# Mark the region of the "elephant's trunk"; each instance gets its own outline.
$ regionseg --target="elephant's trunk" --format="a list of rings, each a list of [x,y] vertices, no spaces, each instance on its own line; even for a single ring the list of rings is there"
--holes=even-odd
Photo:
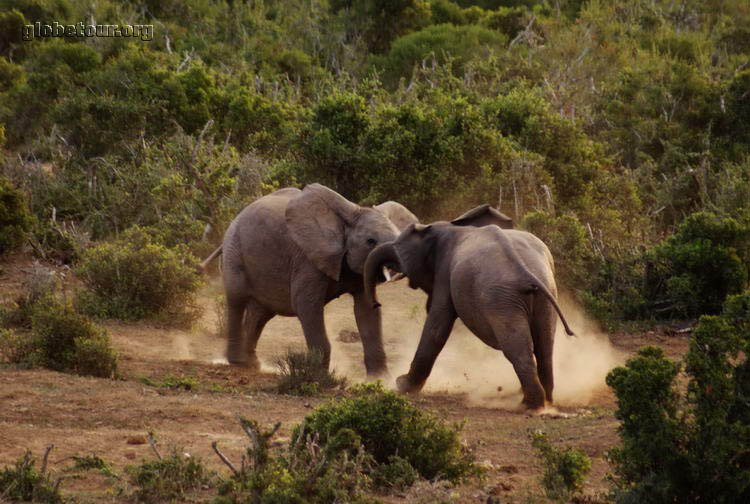
[[[570,336],[575,336],[575,333],[571,329],[568,324],[555,298],[545,285],[538,281],[534,281],[530,287],[531,291],[539,291],[543,293],[548,299],[551,303],[557,312],[563,324],[567,334]]]
[[[379,280],[383,266],[391,266],[398,270],[401,270],[399,258],[394,246],[392,242],[388,242],[377,247],[370,252],[365,263],[364,270],[364,288],[367,301],[375,308],[381,306],[376,297],[376,286]]]

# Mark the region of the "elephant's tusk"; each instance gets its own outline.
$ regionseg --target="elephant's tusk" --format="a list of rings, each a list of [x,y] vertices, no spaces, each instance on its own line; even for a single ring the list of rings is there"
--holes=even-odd
[[[391,281],[394,282],[401,280],[401,279],[405,278],[406,275],[404,273],[400,272],[399,272],[392,276],[392,277]]]
[[[386,282],[390,282],[392,278],[391,275],[386,266],[383,266],[382,271],[384,276],[386,280]]]

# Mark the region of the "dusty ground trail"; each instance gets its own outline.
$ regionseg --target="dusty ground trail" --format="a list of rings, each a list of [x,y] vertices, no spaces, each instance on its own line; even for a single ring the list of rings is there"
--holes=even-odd
[[[72,463],[68,457],[95,454],[110,462],[120,474],[125,466],[154,457],[148,444],[142,444],[147,431],[155,432],[163,452],[173,446],[200,458],[211,468],[225,475],[228,470],[213,453],[209,444],[215,439],[227,457],[238,462],[248,442],[235,419],[239,415],[259,421],[264,426],[283,423],[277,437],[283,443],[293,427],[326,398],[302,398],[275,394],[274,359],[290,348],[305,348],[298,319],[275,317],[267,326],[257,348],[263,365],[260,374],[221,365],[225,341],[216,334],[217,316],[213,301],[220,290],[215,283],[204,290],[201,303],[205,307],[203,319],[190,331],[158,328],[148,324],[104,323],[121,358],[122,379],[114,381],[80,377],[43,370],[19,370],[0,365],[0,468],[11,464],[29,448],[39,457],[49,443],[54,443],[51,469],[61,472]],[[498,495],[502,502],[522,502],[527,495],[541,493],[538,480],[541,471],[527,438],[529,429],[544,429],[554,443],[579,447],[593,459],[593,468],[586,485],[588,495],[607,490],[605,452],[617,441],[614,397],[603,382],[607,371],[645,344],[662,345],[673,358],[686,352],[687,338],[656,334],[612,336],[600,334],[563,298],[563,310],[579,336],[568,339],[559,329],[556,347],[556,413],[533,417],[517,409],[521,396],[517,378],[501,353],[488,348],[458,323],[422,394],[411,398],[415,403],[449,421],[466,422],[461,436],[489,469],[487,481],[459,488],[457,502],[476,502],[490,494]],[[383,307],[386,350],[393,378],[406,371],[413,355],[424,320],[425,296],[401,282],[381,287],[379,293]],[[326,306],[326,322],[333,347],[332,364],[353,383],[364,378],[361,344],[339,342],[340,331],[355,328],[351,297],[346,295]],[[63,490],[91,502],[125,502],[107,489],[123,483],[90,472],[84,477],[64,481]],[[6,300],[20,284],[16,267],[9,263],[0,274]],[[192,389],[169,389],[159,385],[171,377],[192,379]],[[412,495],[390,500],[413,501]]]

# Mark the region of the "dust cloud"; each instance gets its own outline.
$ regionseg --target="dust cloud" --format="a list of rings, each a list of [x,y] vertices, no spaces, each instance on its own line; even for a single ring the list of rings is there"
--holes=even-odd
[[[438,357],[432,372],[424,388],[425,392],[443,392],[463,394],[470,405],[508,409],[518,409],[522,396],[519,381],[510,363],[501,352],[493,349],[483,343],[458,320],[445,347]],[[567,296],[561,295],[559,301],[564,314],[577,336],[567,337],[558,318],[554,355],[554,373],[555,379],[554,404],[561,406],[586,406],[597,393],[606,389],[605,378],[609,370],[622,363],[624,359],[611,344],[608,336]],[[424,308],[426,296],[420,292],[409,290],[405,284],[387,284],[379,288],[383,311],[383,330],[391,377],[387,385],[394,387],[394,379],[407,371],[415,352],[426,316]],[[335,335],[331,334],[333,343],[332,364],[337,371],[353,381],[365,380],[360,344],[344,344],[336,341]],[[329,327],[336,326],[336,317],[328,321]],[[342,305],[340,314],[347,310]]]
[[[501,352],[486,346],[458,320],[449,339],[441,353],[423,391],[462,394],[470,405],[516,410],[522,399],[520,384],[510,363]],[[626,360],[612,346],[608,337],[568,296],[560,295],[559,304],[577,337],[567,337],[558,318],[554,355],[554,404],[560,406],[586,406],[601,390],[606,390],[605,379],[607,372]],[[391,376],[384,385],[395,388],[395,378],[407,372],[417,347],[426,316],[425,309],[426,295],[420,291],[409,289],[405,281],[384,284],[378,287],[378,295],[381,301],[384,344]],[[328,304],[325,310],[326,327],[332,347],[331,364],[333,370],[353,383],[366,381],[362,345],[359,341],[349,342],[339,334],[356,329],[352,296],[344,295]],[[276,316],[267,324],[259,341],[257,350],[262,372],[277,373],[276,360],[290,349],[303,350],[307,347],[298,318]],[[197,359],[215,363],[224,362],[226,340],[216,333],[217,317],[213,309],[205,309],[202,323],[205,336],[189,343],[183,338],[175,338],[173,350],[179,357]]]

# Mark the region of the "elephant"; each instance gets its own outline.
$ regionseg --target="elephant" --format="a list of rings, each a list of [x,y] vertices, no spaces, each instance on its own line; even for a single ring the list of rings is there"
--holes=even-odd
[[[310,184],[301,189],[285,188],[256,200],[241,211],[226,229],[222,245],[223,263],[222,273],[228,313],[227,359],[233,365],[257,367],[256,345],[266,323],[276,315],[297,316],[300,320],[308,348],[322,353],[326,369],[330,361],[330,346],[324,322],[324,305],[345,293],[353,295],[355,318],[364,348],[364,361],[368,376],[375,377],[387,375],[387,365],[382,340],[381,313],[365,300],[363,270],[367,256],[377,245],[395,240],[399,232],[392,222],[379,211],[354,204],[336,192],[320,184]]]
[[[372,207],[384,214],[397,228],[399,232],[404,230],[410,223],[419,223],[419,219],[407,208],[402,204],[395,201],[387,201]],[[201,262],[199,266],[201,270],[205,272],[208,266],[214,259],[222,254],[222,245],[219,245],[205,260]]]
[[[379,211],[389,218],[389,219],[401,232],[410,224],[415,223],[419,223],[419,219],[407,208],[403,205],[394,201],[387,201],[373,207],[374,209]]]
[[[379,267],[388,266],[407,275],[409,287],[425,291],[428,295],[428,314],[417,349],[408,373],[397,378],[396,385],[401,393],[419,392],[425,384],[437,357],[447,341],[456,319],[460,318],[469,330],[491,347],[502,351],[512,364],[522,386],[524,407],[537,410],[552,402],[554,385],[552,357],[556,324],[558,314],[568,335],[574,335],[557,303],[553,258],[548,248],[539,238],[525,231],[501,228],[487,223],[498,218],[486,206],[475,209],[450,222],[436,222],[428,225],[412,224],[393,242],[381,244],[371,252],[365,264],[364,282],[367,299],[377,310],[376,283],[380,278]],[[483,222],[485,227],[475,227]]]

